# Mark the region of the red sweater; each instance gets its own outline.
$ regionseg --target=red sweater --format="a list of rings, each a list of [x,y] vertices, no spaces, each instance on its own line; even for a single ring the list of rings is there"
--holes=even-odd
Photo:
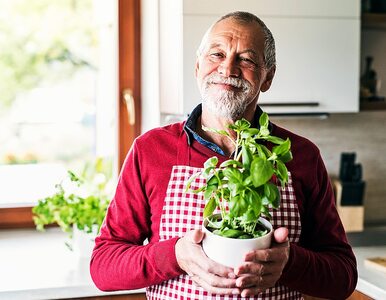
[[[177,237],[170,240],[159,242],[159,226],[163,205],[172,167],[178,164],[177,159],[179,155],[185,155],[191,167],[201,167],[208,157],[216,155],[221,161],[226,159],[194,140],[189,147],[187,143],[186,134],[183,130],[183,122],[152,130],[137,138],[128,154],[120,175],[116,193],[110,205],[100,234],[97,238],[90,265],[92,278],[97,287],[102,290],[116,290],[135,289],[157,284],[183,274],[177,263],[174,250]],[[350,295],[356,286],[357,278],[356,261],[337,213],[332,188],[318,148],[307,140],[273,124],[272,134],[284,138],[291,138],[293,159],[287,166],[291,173],[302,224],[302,231],[299,244],[291,244],[289,260],[280,279],[281,284],[305,294],[326,298],[343,299]],[[144,247],[143,243],[147,238],[149,242]]]

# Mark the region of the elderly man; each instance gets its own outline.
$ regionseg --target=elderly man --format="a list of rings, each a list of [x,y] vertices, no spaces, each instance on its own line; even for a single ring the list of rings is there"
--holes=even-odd
[[[318,149],[309,141],[271,123],[270,130],[276,136],[292,139],[293,160],[287,165],[291,179],[288,188],[293,191],[287,200],[293,209],[285,213],[284,227],[275,228],[273,244],[270,249],[252,251],[246,255],[245,263],[234,269],[219,264],[207,258],[200,244],[204,235],[200,229],[203,206],[197,204],[197,195],[185,195],[184,191],[187,180],[209,157],[215,155],[223,162],[235,150],[233,144],[221,136],[202,130],[202,126],[228,130],[227,125],[241,118],[248,119],[255,127],[262,111],[257,104],[260,92],[269,90],[275,73],[275,47],[272,34],[262,21],[254,15],[246,12],[235,12],[222,17],[206,33],[198,50],[196,66],[196,76],[203,102],[192,112],[187,121],[151,130],[137,139],[129,152],[120,176],[115,196],[109,208],[94,250],[91,262],[91,275],[96,285],[103,290],[120,290],[147,287],[147,297],[153,299],[238,299],[243,296],[252,299],[301,299],[302,293],[325,298],[342,299],[348,297],[355,288],[357,279],[356,261],[335,208],[332,188]],[[149,243],[142,245],[147,238]],[[277,216],[273,213],[274,222]]]

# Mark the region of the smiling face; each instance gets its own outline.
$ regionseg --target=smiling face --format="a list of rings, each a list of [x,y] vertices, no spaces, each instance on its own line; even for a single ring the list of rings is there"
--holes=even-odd
[[[269,89],[275,71],[274,67],[269,70],[266,69],[264,61],[264,34],[259,24],[255,22],[249,23],[241,23],[231,18],[228,18],[216,23],[205,38],[204,43],[196,63],[196,77],[201,94],[203,103],[203,109],[207,109],[216,116],[232,120],[236,120],[246,116],[246,112],[254,112],[260,91],[265,91]]]

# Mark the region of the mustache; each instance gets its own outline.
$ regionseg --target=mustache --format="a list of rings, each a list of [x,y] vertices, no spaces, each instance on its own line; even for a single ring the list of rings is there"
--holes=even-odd
[[[205,80],[207,84],[225,84],[233,86],[237,88],[240,88],[245,91],[246,90],[250,88],[250,86],[249,82],[241,78],[227,77],[222,76],[216,73],[211,73],[213,74],[208,75]]]

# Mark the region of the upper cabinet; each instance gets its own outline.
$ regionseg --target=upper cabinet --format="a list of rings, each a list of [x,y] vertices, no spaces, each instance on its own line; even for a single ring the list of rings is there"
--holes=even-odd
[[[215,20],[226,13],[237,10],[248,11],[260,17],[272,31],[276,43],[277,59],[277,71],[270,90],[260,95],[259,102],[268,113],[308,113],[339,112],[358,112],[359,106],[360,9],[360,0],[278,0],[274,1],[264,0],[210,0],[160,0],[159,17],[160,30],[159,35],[160,86],[161,112],[168,114],[187,114],[201,101],[194,73],[197,49],[204,33]]]

